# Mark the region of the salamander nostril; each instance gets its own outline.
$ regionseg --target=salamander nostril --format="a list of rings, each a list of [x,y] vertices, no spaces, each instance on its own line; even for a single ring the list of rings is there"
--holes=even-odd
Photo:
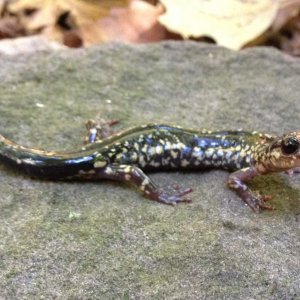
[[[297,151],[298,151],[300,147],[300,143],[299,140],[294,137],[288,137],[290,138],[283,139],[281,143],[281,148],[283,153],[288,155],[293,154]]]

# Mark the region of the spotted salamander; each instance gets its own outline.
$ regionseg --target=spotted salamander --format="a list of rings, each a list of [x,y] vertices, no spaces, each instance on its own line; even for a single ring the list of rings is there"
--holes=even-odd
[[[254,132],[236,131],[216,131],[184,129],[176,126],[152,124],[131,128],[107,137],[93,122],[88,125],[89,133],[89,143],[73,151],[68,152],[48,151],[27,148],[13,142],[0,135],[0,160],[21,169],[33,177],[55,180],[82,179],[108,179],[131,183],[139,189],[145,197],[167,204],[173,204],[192,201],[186,195],[192,192],[191,188],[183,189],[176,186],[165,189],[160,188],[143,172],[154,171],[177,170],[202,170],[212,168],[224,169],[231,171],[227,183],[230,188],[236,191],[243,201],[248,204],[253,211],[257,212],[263,209],[272,209],[266,202],[271,196],[263,196],[250,190],[246,182],[256,176],[274,172],[293,170],[300,168],[300,131],[290,133],[278,136]]]

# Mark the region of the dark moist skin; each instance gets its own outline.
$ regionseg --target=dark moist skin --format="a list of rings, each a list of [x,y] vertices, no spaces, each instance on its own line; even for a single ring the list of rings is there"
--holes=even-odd
[[[116,121],[106,123],[101,120],[101,122],[87,121],[87,127],[89,131],[88,142],[85,146],[71,152],[46,151],[23,147],[7,139],[0,135],[0,161],[17,167],[31,176],[43,179],[58,180],[81,179],[107,179],[128,182],[135,186],[149,199],[168,204],[191,201],[186,195],[192,192],[191,188],[181,189],[177,186],[165,190],[158,187],[144,172],[151,171],[180,170],[204,170],[210,168],[224,169],[233,172],[229,175],[227,183],[230,188],[236,191],[243,201],[248,204],[253,211],[258,212],[263,209],[273,209],[266,202],[270,197],[257,194],[250,190],[246,182],[256,176],[274,172],[288,171],[290,173],[300,168],[300,130],[279,137],[255,132],[235,131],[214,131],[185,129],[175,126],[152,124],[135,127],[110,135],[111,131],[108,125],[114,125]]]

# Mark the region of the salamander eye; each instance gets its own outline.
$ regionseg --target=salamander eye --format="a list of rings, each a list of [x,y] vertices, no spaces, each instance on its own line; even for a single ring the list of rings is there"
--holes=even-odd
[[[283,140],[282,140],[281,144],[281,148],[283,153],[289,155],[295,153],[298,149],[299,151],[300,145],[299,141],[295,138],[291,137],[292,138],[287,138]]]

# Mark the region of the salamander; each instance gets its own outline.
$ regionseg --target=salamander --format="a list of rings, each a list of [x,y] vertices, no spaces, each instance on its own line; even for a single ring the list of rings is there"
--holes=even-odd
[[[72,151],[62,152],[33,149],[19,145],[0,135],[0,161],[16,167],[33,177],[54,180],[89,179],[93,180],[106,179],[130,183],[138,189],[147,198],[167,204],[175,204],[181,202],[192,202],[188,195],[193,189],[175,186],[163,189],[157,186],[144,172],[157,171],[180,170],[204,170],[212,168],[222,169],[230,171],[227,183],[253,211],[258,212],[264,209],[273,209],[267,202],[271,196],[263,196],[251,190],[246,183],[254,177],[270,173],[295,170],[300,168],[300,131],[296,131],[279,136],[239,130],[233,131],[218,131],[185,129],[178,126],[172,126],[164,124],[151,124],[134,127],[111,135],[107,134],[94,122],[90,122],[88,126],[89,134],[88,143]]]

